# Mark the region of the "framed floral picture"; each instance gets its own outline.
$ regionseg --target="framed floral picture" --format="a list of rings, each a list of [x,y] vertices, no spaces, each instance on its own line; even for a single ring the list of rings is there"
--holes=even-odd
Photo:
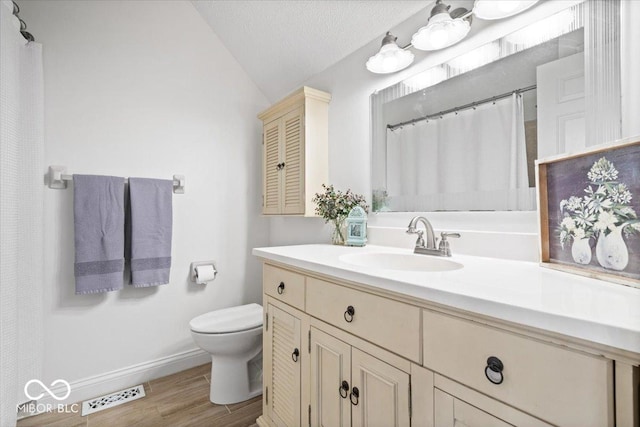
[[[539,209],[541,248],[541,264],[545,266],[640,288],[640,140],[635,140],[597,146],[581,152],[536,161],[536,169],[539,199]]]

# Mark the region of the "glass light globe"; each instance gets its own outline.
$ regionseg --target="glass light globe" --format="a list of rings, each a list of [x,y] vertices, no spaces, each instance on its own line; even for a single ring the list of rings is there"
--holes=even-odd
[[[469,21],[459,18],[452,19],[448,13],[440,13],[430,18],[428,24],[420,29],[413,35],[411,43],[415,48],[428,51],[442,49],[458,43],[467,35],[470,30],[470,25]]]
[[[382,46],[377,54],[369,58],[366,64],[366,68],[371,72],[381,74],[393,73],[401,70],[409,66],[414,61],[414,56],[412,52],[401,49],[396,43],[389,43]]]

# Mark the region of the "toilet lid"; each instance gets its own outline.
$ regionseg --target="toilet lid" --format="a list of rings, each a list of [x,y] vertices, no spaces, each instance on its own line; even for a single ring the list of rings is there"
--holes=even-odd
[[[216,334],[214,333],[225,333],[238,332],[251,329],[262,326],[263,322],[263,309],[261,305],[253,303],[246,305],[231,307],[210,312],[196,317],[190,321],[190,329],[195,332]]]

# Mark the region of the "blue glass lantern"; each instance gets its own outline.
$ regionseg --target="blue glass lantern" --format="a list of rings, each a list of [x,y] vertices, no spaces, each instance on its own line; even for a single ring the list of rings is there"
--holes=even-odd
[[[367,240],[366,236],[367,230],[367,215],[364,209],[360,206],[356,206],[350,211],[346,221],[347,238],[345,243],[349,246],[365,246]]]

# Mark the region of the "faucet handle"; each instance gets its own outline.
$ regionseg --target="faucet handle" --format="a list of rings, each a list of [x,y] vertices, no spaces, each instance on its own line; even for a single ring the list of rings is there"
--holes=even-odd
[[[441,232],[441,236],[442,240],[446,240],[447,237],[458,238],[462,237],[461,236],[461,234],[456,232],[457,233]]]
[[[418,236],[417,240],[416,241],[416,246],[419,247],[423,247],[425,246],[424,237],[423,238],[424,231],[415,228],[410,226],[405,233],[410,234],[417,234]]]
[[[451,252],[449,242],[446,237],[459,238],[461,237],[460,233],[455,233],[441,232],[441,238],[438,247],[439,251],[443,253],[443,255],[447,256],[451,256]]]

